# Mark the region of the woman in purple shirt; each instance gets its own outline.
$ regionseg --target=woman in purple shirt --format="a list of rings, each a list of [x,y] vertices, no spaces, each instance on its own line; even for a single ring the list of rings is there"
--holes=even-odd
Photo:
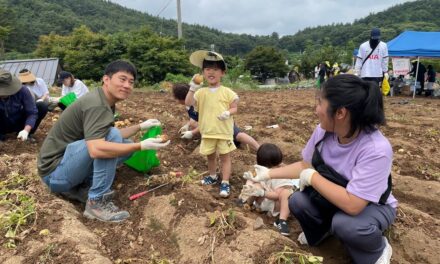
[[[257,174],[252,180],[257,181],[280,178],[300,178],[300,192],[295,192],[289,199],[289,209],[299,222],[304,232],[298,236],[299,243],[316,246],[331,234],[340,239],[347,249],[354,263],[390,263],[392,249],[383,233],[395,220],[397,201],[391,194],[391,171],[393,151],[389,142],[377,128],[385,123],[382,95],[374,85],[353,75],[343,74],[329,79],[324,85],[320,95],[317,99],[316,112],[320,122],[302,152],[303,160],[281,168],[269,169],[255,164]],[[245,173],[248,179],[250,174]]]

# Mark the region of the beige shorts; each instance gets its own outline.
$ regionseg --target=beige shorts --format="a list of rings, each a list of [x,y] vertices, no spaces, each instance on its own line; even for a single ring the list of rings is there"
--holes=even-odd
[[[209,155],[215,153],[217,150],[219,154],[226,154],[231,152],[236,149],[235,145],[233,141],[233,140],[216,139],[208,138],[202,138],[200,148],[200,154],[205,155]]]

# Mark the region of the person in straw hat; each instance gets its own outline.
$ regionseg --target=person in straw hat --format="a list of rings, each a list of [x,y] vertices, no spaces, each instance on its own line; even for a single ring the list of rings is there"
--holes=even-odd
[[[225,61],[221,55],[215,52],[203,50],[199,50],[192,53],[190,57],[190,62],[194,65],[202,69],[203,75],[208,87],[203,88],[193,80],[198,76],[194,75],[190,83],[190,88],[185,99],[185,103],[188,107],[194,105],[199,115],[198,119],[201,136],[200,154],[207,155],[209,175],[202,180],[202,185],[211,185],[219,182],[216,172],[216,152],[220,154],[222,178],[220,188],[220,197],[228,197],[230,193],[230,188],[229,179],[231,175],[231,152],[236,149],[233,140],[233,133],[234,121],[232,117],[237,111],[238,100],[238,96],[235,92],[221,84],[221,78],[225,75],[226,67]]]
[[[14,76],[9,72],[3,69],[0,69],[0,141],[5,140],[5,135],[9,133],[17,133],[17,138],[23,141],[34,139],[30,136],[34,134],[46,113],[39,115],[34,99],[29,90],[24,86],[22,84],[18,78]]]

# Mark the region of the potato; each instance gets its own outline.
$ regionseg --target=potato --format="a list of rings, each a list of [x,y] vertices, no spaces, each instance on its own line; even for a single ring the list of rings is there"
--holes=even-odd
[[[164,135],[158,135],[157,138],[160,138],[162,143],[167,142],[169,139],[167,135],[163,134]]]
[[[197,75],[193,78],[193,82],[198,85],[202,83],[203,81],[203,76],[199,74],[195,74]]]

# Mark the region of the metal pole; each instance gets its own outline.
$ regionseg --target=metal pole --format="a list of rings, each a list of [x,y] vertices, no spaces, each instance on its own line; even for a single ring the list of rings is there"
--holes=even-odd
[[[182,28],[181,11],[181,7],[180,0],[177,0],[177,18],[178,28],[177,26],[178,34],[178,39],[181,39],[182,37]]]
[[[413,100],[415,97],[416,87],[418,75],[419,67],[419,57],[417,57],[417,65],[415,79],[413,94]]]

